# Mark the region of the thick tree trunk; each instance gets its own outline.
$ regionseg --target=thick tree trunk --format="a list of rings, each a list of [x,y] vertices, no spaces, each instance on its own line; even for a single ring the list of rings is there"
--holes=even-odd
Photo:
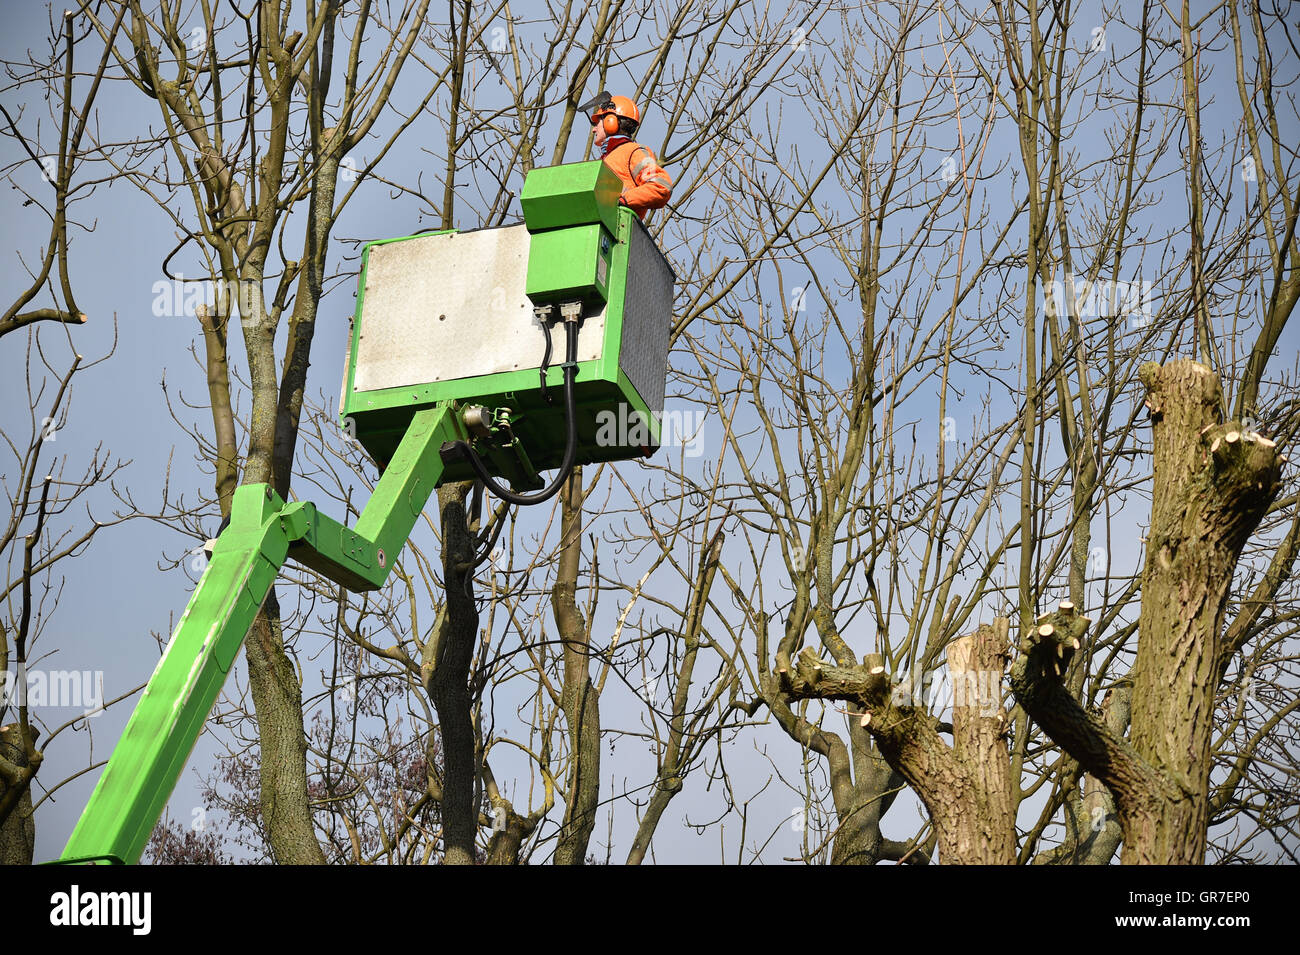
[[[903,785],[903,780],[897,775],[874,747],[869,733],[858,724],[849,728],[849,757],[853,765],[852,783],[842,798],[836,800],[838,829],[831,847],[831,865],[874,865],[881,860],[885,842],[880,826],[881,821],[893,800],[892,792]]]
[[[1002,704],[1002,680],[1008,657],[1008,620],[999,617],[993,627],[982,626],[973,634],[956,639],[947,646],[947,662],[954,690],[953,713],[953,756],[971,782],[966,808],[956,814],[954,829],[955,854],[965,861],[986,864],[1013,864],[1016,856],[1014,811],[1011,788],[1010,759],[1003,732],[1007,716]]]
[[[577,579],[580,565],[583,497],[582,472],[580,467],[575,469],[562,491],[561,547],[557,568],[557,579],[552,592],[552,602],[558,630],[564,646],[564,678],[562,698],[570,744],[570,769],[565,789],[566,808],[554,858],[557,865],[580,865],[585,862],[589,841],[594,830],[599,799],[600,737],[599,695],[589,676],[589,635],[586,622],[576,600]]]
[[[1229,591],[1239,554],[1276,494],[1279,471],[1276,447],[1234,423],[1219,424],[1222,399],[1218,379],[1204,364],[1183,360],[1162,367],[1148,362],[1140,371],[1152,417],[1154,472],[1152,519],[1147,541],[1138,650],[1133,672],[1132,743],[1139,756],[1174,782],[1180,792],[1159,814],[1127,834],[1123,856],[1126,863],[1190,864],[1203,862],[1207,830],[1211,735],[1217,684],[1217,656]]]
[[[325,864],[326,860],[315,833],[308,799],[306,775],[306,741],[302,718],[301,690],[297,675],[284,650],[279,609],[273,588],[246,639],[250,687],[253,696],[259,734],[260,756],[259,774],[261,812],[274,859],[279,864]]]
[[[473,548],[466,521],[465,498],[472,483],[445,485],[438,490],[443,538],[443,564],[448,622],[441,633],[429,689],[437,712],[442,743],[443,765],[441,815],[444,833],[444,863],[470,865],[475,863],[474,847],[479,817],[474,794],[477,775],[475,734],[472,721],[469,673],[477,640],[478,614],[473,595]]]
[[[33,860],[35,828],[29,780],[12,811],[0,825],[0,865],[31,865]],[[0,759],[16,770],[25,770],[28,765],[19,724],[11,724],[0,727]],[[0,775],[0,798],[6,793],[8,783]],[[30,731],[34,742],[39,733],[33,726]]]
[[[488,865],[518,865],[523,844],[536,828],[536,821],[523,816],[503,806],[500,811],[504,811],[504,824],[495,830],[489,842],[486,861]]]
[[[568,786],[565,816],[554,859],[556,865],[580,865],[585,863],[589,843],[594,830],[599,799],[600,731],[599,696],[594,684],[584,673],[571,691],[566,685],[563,702],[568,726],[573,763]]]
[[[273,587],[244,644],[258,727],[260,747],[259,775],[261,808],[273,856],[279,864],[324,864],[326,860],[314,831],[309,803],[305,761],[306,737],[302,711],[301,688],[296,670],[284,651],[281,616]],[[267,246],[253,243],[239,276],[252,299],[241,303],[240,316],[252,396],[248,433],[250,439],[241,484],[273,483],[277,391],[274,344],[278,322],[262,296]],[[284,150],[285,124],[273,122],[266,169],[278,169]],[[225,409],[215,406],[218,439],[225,442],[230,434],[220,419]],[[226,355],[210,356],[209,375],[215,371],[210,362],[224,363]],[[217,491],[224,494],[223,476],[219,471]]]
[[[274,484],[278,493],[288,500],[314,331],[326,273],[326,259],[333,222],[340,154],[332,142],[343,137],[341,132],[332,128],[316,130],[313,135],[313,152],[316,163],[308,204],[308,221],[293,313],[289,323],[288,338],[277,407],[274,459]],[[334,26],[333,20],[324,28],[332,34]],[[313,126],[323,121],[318,117]]]
[[[830,861],[831,865],[875,865],[882,859],[884,841],[879,825],[882,814],[879,808],[880,798],[872,798],[868,792],[866,798],[855,799],[842,819],[832,844]]]

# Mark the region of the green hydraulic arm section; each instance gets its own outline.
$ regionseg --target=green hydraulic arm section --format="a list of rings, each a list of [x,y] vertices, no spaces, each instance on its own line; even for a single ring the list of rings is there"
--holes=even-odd
[[[234,492],[229,526],[218,536],[209,562],[64,851],[61,862],[137,863],[188,759],[245,638],[285,561],[291,558],[355,591],[380,588],[442,475],[441,445],[464,437],[454,404],[444,402],[417,412],[353,530],[318,512],[311,502],[286,503],[266,484],[244,485]]]

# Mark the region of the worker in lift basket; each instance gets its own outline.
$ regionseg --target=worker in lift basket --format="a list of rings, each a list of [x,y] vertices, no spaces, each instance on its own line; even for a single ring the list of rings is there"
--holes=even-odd
[[[594,130],[594,144],[601,149],[601,154],[607,166],[618,175],[625,185],[618,204],[629,206],[643,221],[648,210],[663,208],[671,196],[672,177],[659,166],[650,149],[633,140],[640,122],[640,111],[631,99],[602,91],[593,100],[579,108],[589,113]]]

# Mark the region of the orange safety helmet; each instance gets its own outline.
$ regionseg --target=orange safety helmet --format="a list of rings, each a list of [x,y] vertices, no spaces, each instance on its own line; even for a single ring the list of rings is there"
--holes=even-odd
[[[606,91],[602,91],[588,103],[582,105],[580,109],[589,112],[593,127],[601,122],[606,135],[616,135],[619,131],[619,118],[626,118],[639,125],[640,121],[640,114],[636,105],[630,98],[623,96],[612,96]]]

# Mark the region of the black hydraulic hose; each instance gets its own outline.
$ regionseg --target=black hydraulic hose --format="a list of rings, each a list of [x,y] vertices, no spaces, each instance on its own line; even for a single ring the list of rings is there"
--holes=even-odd
[[[564,396],[566,423],[566,438],[565,453],[558,473],[549,485],[541,490],[530,494],[520,494],[504,487],[490,474],[475,450],[465,441],[456,442],[457,447],[464,452],[478,477],[493,494],[509,503],[520,505],[530,505],[544,502],[556,494],[568,478],[575,463],[577,451],[577,418],[575,381],[577,366],[579,321],[566,321],[566,361],[562,367],[564,376]]]
[[[542,396],[548,405],[553,403],[551,396],[548,391],[547,375],[552,355],[552,340],[550,329],[549,320],[544,318],[541,322],[545,340],[545,351],[539,371],[540,377],[540,388]]]

